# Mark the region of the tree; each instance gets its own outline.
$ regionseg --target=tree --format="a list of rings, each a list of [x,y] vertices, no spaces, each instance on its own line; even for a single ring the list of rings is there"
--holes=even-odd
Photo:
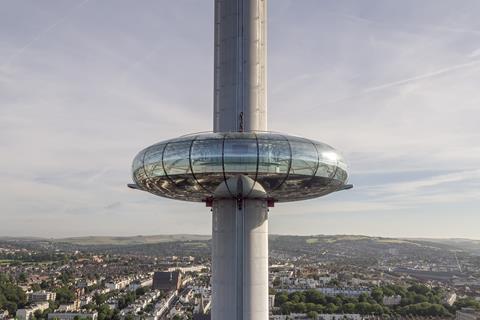
[[[343,312],[349,314],[355,313],[355,304],[353,303],[347,303],[343,305]]]
[[[20,273],[18,277],[18,281],[21,283],[25,283],[27,282],[27,278],[26,274],[22,272],[23,273]]]
[[[319,314],[315,311],[311,311],[307,313],[307,317],[310,319],[317,320],[319,319]]]
[[[27,299],[25,292],[21,288],[15,284],[14,280],[9,276],[3,273],[0,273],[0,309],[6,309],[11,315],[15,314],[18,308],[25,306]]]
[[[74,292],[70,290],[67,286],[63,286],[65,287],[58,288],[56,291],[56,301],[57,301],[61,304],[73,303],[74,299],[75,301],[75,296]]]
[[[40,291],[41,289],[40,285],[37,283],[35,283],[31,285],[31,287],[32,291],[37,292],[35,291]]]
[[[305,301],[317,304],[326,304],[326,300],[324,295],[320,292],[316,290],[309,290],[305,292]]]
[[[35,320],[36,319],[43,319],[43,312],[39,310],[36,310],[34,313]]]
[[[371,297],[378,303],[382,303],[383,301],[384,294],[382,289],[378,287],[377,287],[373,289],[371,293]]]
[[[135,293],[137,297],[144,295],[146,293],[146,289],[144,287],[140,287],[136,289]]]
[[[98,305],[100,305],[106,302],[107,298],[106,297],[104,294],[101,294],[95,293],[94,298],[95,303]]]
[[[280,306],[282,305],[289,300],[287,293],[283,292],[279,292],[281,293],[277,293],[275,299],[275,304],[276,306]]]

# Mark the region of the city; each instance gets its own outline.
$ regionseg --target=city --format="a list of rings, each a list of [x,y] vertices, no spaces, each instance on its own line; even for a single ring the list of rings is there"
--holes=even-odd
[[[211,242],[208,236],[190,236],[100,237],[57,239],[0,238],[0,319],[38,320],[43,319],[73,320],[86,319],[99,320],[122,319],[210,319],[211,301]],[[480,319],[480,243],[476,241],[378,238],[358,236],[282,236],[272,235],[270,239],[269,284],[269,318],[273,320],[300,319],[352,319],[454,319],[461,320]]]
[[[147,0],[3,0],[0,12],[0,315],[0,320],[480,320],[480,125],[480,0],[429,0],[189,0],[169,1]]]

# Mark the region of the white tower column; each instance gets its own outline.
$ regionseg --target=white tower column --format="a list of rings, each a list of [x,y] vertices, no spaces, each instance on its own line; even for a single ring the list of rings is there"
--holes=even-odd
[[[213,270],[212,277],[212,320],[228,319],[233,320],[267,320],[269,315],[268,302],[268,213],[266,201],[254,200],[241,200],[241,210],[237,200],[227,200],[215,201],[213,208],[212,266]]]
[[[215,0],[215,30],[214,95],[214,132],[267,130],[267,106],[266,89],[267,85],[266,72],[266,55],[267,37],[266,30],[267,0]]]
[[[215,0],[215,39],[214,132],[267,131],[266,83],[266,30],[267,0]],[[268,320],[268,209],[266,200],[242,198],[238,189],[240,195],[239,199],[217,199],[213,200],[212,243],[212,320]]]

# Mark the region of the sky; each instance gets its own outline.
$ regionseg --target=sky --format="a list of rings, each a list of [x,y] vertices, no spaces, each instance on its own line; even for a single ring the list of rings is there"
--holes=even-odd
[[[188,133],[212,130],[213,98],[213,0],[0,0],[0,236],[26,236],[59,237],[98,235],[120,236],[175,233],[211,234],[211,212],[203,204],[173,201],[126,188],[131,181],[131,162],[138,151],[154,143]],[[480,2],[476,0],[363,0],[270,0],[268,26],[268,97],[269,129],[302,136],[328,143],[343,153],[349,165],[350,181],[354,189],[303,202],[276,205],[270,212],[270,234],[356,234],[393,237],[480,238]]]

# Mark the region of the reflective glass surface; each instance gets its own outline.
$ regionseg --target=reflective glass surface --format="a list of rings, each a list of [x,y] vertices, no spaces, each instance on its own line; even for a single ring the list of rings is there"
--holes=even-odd
[[[224,180],[222,156],[223,151],[223,136],[219,136],[205,135],[206,136],[201,136],[194,140],[191,150],[191,164],[194,177],[203,188],[212,194],[219,184],[220,185]]]
[[[184,136],[154,145],[140,152],[132,163],[133,178],[140,189],[166,197],[189,201],[201,201],[213,196],[216,189],[227,180],[238,175],[247,176],[264,189],[268,197],[281,202],[300,200],[321,196],[339,190],[346,182],[348,177],[346,164],[341,155],[328,145],[303,138],[267,132],[249,133],[204,133]]]
[[[257,181],[267,190],[276,190],[285,180],[287,178],[291,163],[291,153],[290,146],[287,139],[280,135],[276,135],[258,134],[259,162]]]
[[[144,167],[144,162],[145,150],[144,150],[138,154],[135,158],[133,162],[132,167],[133,179],[141,184],[142,187],[145,187],[145,183],[147,178]]]

